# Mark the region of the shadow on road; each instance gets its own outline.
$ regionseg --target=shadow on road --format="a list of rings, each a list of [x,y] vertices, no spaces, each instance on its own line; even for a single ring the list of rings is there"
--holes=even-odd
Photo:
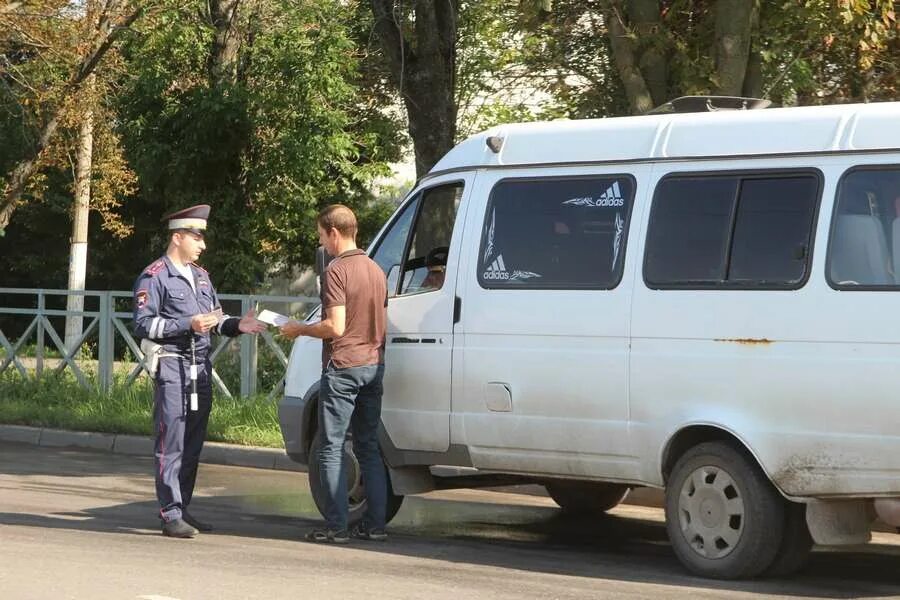
[[[815,551],[805,571],[788,579],[723,582],[690,576],[673,556],[663,525],[657,521],[611,515],[586,520],[570,518],[548,506],[509,505],[416,496],[408,498],[390,530],[391,538],[387,543],[352,541],[352,549],[456,563],[497,567],[513,571],[581,577],[605,580],[771,595],[836,598],[879,598],[900,596],[900,546],[871,544],[840,551]],[[17,485],[40,492],[92,497],[99,505],[79,511],[44,514],[24,512],[0,512],[0,525],[66,529],[141,536],[160,536],[150,478],[151,460],[75,450],[31,450],[35,460],[7,462],[0,446],[0,473],[16,476]],[[262,485],[265,477],[275,477],[259,470],[200,467],[209,470],[210,495],[196,498],[192,507],[198,516],[215,524],[217,531],[192,541],[170,540],[174,544],[215,544],[217,536],[234,536],[264,540],[294,541],[302,545],[304,532],[321,523],[302,478],[270,480],[282,488]],[[284,489],[286,482],[297,482],[295,487]],[[243,486],[241,493],[228,493]],[[114,481],[114,490],[104,486]],[[39,460],[45,452],[49,460]]]

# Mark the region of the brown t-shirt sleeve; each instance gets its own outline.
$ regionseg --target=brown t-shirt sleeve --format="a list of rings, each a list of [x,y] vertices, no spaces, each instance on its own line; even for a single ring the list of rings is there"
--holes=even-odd
[[[324,281],[322,299],[324,308],[327,309],[337,306],[342,306],[346,305],[346,283],[345,281],[346,271],[343,269],[330,268],[326,270]]]

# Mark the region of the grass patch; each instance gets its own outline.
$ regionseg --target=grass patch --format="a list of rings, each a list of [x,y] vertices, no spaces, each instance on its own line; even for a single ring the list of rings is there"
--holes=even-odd
[[[153,406],[152,386],[143,378],[128,388],[118,380],[108,394],[101,393],[95,386],[88,390],[81,387],[71,374],[45,375],[38,379],[24,379],[16,372],[9,370],[0,376],[0,423],[83,431],[153,436],[152,410]],[[265,396],[237,399],[214,395],[207,440],[279,448],[283,446],[277,415],[277,403],[266,400]]]

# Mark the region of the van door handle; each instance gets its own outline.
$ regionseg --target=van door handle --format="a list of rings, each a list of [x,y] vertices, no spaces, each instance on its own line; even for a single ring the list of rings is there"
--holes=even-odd
[[[421,342],[420,338],[401,337],[395,337],[391,339],[392,343],[401,344],[401,343],[406,344],[416,344]]]

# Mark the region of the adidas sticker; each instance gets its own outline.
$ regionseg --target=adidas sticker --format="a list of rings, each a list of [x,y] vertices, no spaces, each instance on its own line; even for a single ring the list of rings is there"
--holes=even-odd
[[[569,199],[563,202],[564,205],[595,207],[620,207],[624,206],[624,198],[621,192],[618,181],[614,181],[605,192],[596,198],[589,196]]]
[[[487,268],[481,277],[485,280],[508,280],[510,276],[506,269],[501,253]]]

